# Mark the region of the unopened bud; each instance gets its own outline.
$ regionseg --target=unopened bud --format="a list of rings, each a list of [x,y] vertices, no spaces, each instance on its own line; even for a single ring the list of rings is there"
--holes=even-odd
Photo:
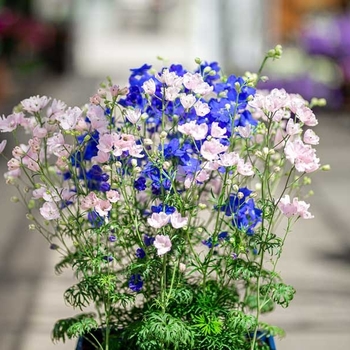
[[[207,205],[204,203],[199,203],[198,205],[199,209],[203,209],[202,210],[207,208]]]
[[[166,160],[163,164],[163,169],[166,170],[167,170],[171,167],[171,163],[167,161]]]
[[[116,168],[121,168],[122,167],[122,163],[120,161],[116,161],[115,164]]]
[[[152,143],[154,142],[150,139],[147,138],[143,140],[143,141],[146,146],[154,144]]]
[[[143,121],[147,120],[149,116],[148,115],[147,113],[142,113],[140,119],[141,117],[142,122]]]
[[[234,184],[232,188],[234,192],[237,192],[239,190],[239,186],[236,184]]]
[[[10,201],[14,203],[15,203],[19,202],[19,198],[15,196],[14,196],[10,198]]]
[[[211,67],[209,66],[208,66],[204,68],[203,73],[209,73],[211,71]]]
[[[29,224],[28,226],[29,230],[35,230],[36,228],[37,227],[33,224]]]
[[[255,185],[255,189],[256,191],[260,191],[262,187],[262,184],[260,183],[256,183]]]
[[[30,208],[30,210],[34,208],[35,206],[35,201],[36,200],[33,199],[29,200],[27,206],[29,210]]]
[[[320,170],[321,169],[323,171],[327,171],[331,170],[331,166],[328,164],[321,166]]]
[[[166,131],[162,131],[159,136],[160,136],[160,139],[166,139],[167,135],[167,132]]]
[[[198,57],[195,58],[195,63],[197,64],[201,64],[202,62],[202,60]]]
[[[138,166],[137,165],[137,160],[136,159],[132,159],[131,161],[131,165],[134,167]]]
[[[34,219],[33,215],[28,213],[27,215],[26,213],[26,218],[29,220],[34,220]]]

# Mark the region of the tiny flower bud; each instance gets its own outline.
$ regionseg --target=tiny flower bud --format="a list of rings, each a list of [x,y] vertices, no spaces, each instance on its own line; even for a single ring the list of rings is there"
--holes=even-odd
[[[35,230],[36,228],[34,224],[29,224],[28,226],[29,230]]]
[[[186,265],[182,263],[180,263],[179,266],[179,271],[181,272],[185,272],[186,270]]]
[[[198,57],[195,58],[195,63],[200,64],[202,63],[202,60]]]
[[[234,86],[237,92],[238,91],[239,91],[241,87],[240,83],[238,82],[237,81],[234,85]]]
[[[204,203],[199,203],[198,205],[199,209],[203,209],[202,210],[207,208],[207,205]]]
[[[19,202],[19,198],[15,196],[14,196],[10,198],[10,201],[14,203],[15,203]]]
[[[166,131],[162,131],[159,136],[161,140],[162,139],[165,139],[167,136],[167,132]]]
[[[102,168],[104,172],[108,172],[111,171],[111,167],[108,165],[103,165]]]
[[[152,145],[153,143],[154,142],[150,139],[146,138],[145,140],[144,138],[144,142],[143,140],[144,144],[148,146],[148,145]]]
[[[236,192],[239,190],[239,186],[236,184],[234,185],[233,186],[233,191]]]
[[[27,206],[29,210],[30,208],[30,210],[34,208],[35,206],[35,202],[32,198],[30,201],[29,199]]]
[[[263,153],[260,151],[256,151],[255,154],[256,157],[261,158],[263,157]]]
[[[197,231],[200,233],[204,232],[203,231],[203,228],[199,227],[198,229],[197,227]]]
[[[321,166],[321,170],[323,171],[327,171],[331,170],[331,166],[328,164]]]
[[[216,71],[215,70],[211,70],[209,73],[210,76],[215,76],[216,75]]]
[[[34,220],[34,218],[32,214],[27,213],[26,216],[27,219],[30,220]]]
[[[148,114],[146,113],[142,113],[140,119],[143,121],[147,120],[148,116]]]
[[[131,165],[134,167],[138,166],[137,165],[137,160],[136,159],[132,159],[131,161]]]
[[[211,67],[209,66],[208,66],[204,68],[203,73],[209,73],[211,71]]]
[[[134,169],[134,173],[141,173],[142,171],[141,167],[135,167]]]
[[[163,164],[163,169],[167,170],[171,167],[171,163],[167,161],[166,160]]]
[[[261,183],[256,183],[255,185],[255,189],[256,191],[260,191],[262,187]]]
[[[116,168],[121,168],[122,167],[122,163],[120,161],[116,161],[115,164]]]
[[[88,134],[84,137],[83,142],[88,142],[91,138],[92,137]]]
[[[106,90],[101,88],[99,88],[97,92],[100,97],[105,98],[106,96]]]
[[[266,147],[264,147],[263,150],[263,154],[266,155],[269,153],[269,149]]]

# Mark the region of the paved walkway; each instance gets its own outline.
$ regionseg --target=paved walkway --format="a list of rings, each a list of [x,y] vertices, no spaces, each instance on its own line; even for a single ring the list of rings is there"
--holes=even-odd
[[[279,268],[287,283],[294,285],[297,290],[296,297],[287,310],[279,309],[267,319],[286,330],[287,336],[283,339],[277,341],[278,350],[307,350],[311,349],[324,350],[340,350],[349,349],[350,339],[350,230],[348,225],[350,196],[350,115],[329,114],[320,115],[320,125],[315,129],[321,138],[321,144],[318,148],[318,153],[323,163],[330,163],[333,171],[314,175],[313,188],[316,194],[309,200],[312,204],[311,210],[317,219],[298,222],[288,241]],[[68,274],[58,277],[54,275],[53,267],[57,257],[36,232],[28,231],[23,212],[18,204],[13,204],[8,201],[12,194],[11,189],[1,181],[0,186],[0,303],[1,307],[0,320],[1,350],[74,350],[74,342],[55,345],[51,343],[50,332],[56,319],[72,316],[72,310],[64,304],[62,293],[71,282],[71,278]],[[49,80],[45,85],[46,93],[61,98],[69,103],[84,103],[84,97],[90,96],[97,84],[95,80],[72,77],[67,80]],[[0,171],[4,172],[5,164],[0,160]],[[33,93],[43,93],[40,85]]]

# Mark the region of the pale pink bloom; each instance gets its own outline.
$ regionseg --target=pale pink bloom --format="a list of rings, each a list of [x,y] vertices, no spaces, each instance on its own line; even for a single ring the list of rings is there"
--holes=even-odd
[[[82,110],[78,107],[73,107],[75,108],[69,108],[63,113],[59,114],[56,118],[56,119],[59,123],[61,128],[65,130],[72,130],[74,129],[78,119],[79,119],[82,114]]]
[[[189,175],[185,178],[184,185],[184,187],[187,189],[189,189],[193,183],[194,181],[194,180],[193,176]]]
[[[138,109],[126,109],[125,112],[125,116],[127,120],[133,124],[136,124],[139,120],[141,116],[141,111]]]
[[[253,168],[251,164],[252,163],[247,162],[245,163],[243,159],[239,159],[237,166],[237,169],[238,173],[244,176],[253,176],[254,174]]]
[[[156,86],[155,81],[151,78],[143,83],[142,87],[146,94],[150,95],[154,95],[154,94],[156,90]]]
[[[172,214],[171,215],[171,219],[170,217],[171,225],[174,227],[172,228],[178,229],[183,227],[187,225],[188,221],[188,218],[186,217],[182,217],[180,213],[176,211]]]
[[[289,108],[293,113],[296,113],[298,109],[302,109],[308,103],[298,94],[290,94]]]
[[[128,151],[131,150],[136,143],[134,135],[130,134],[120,134],[122,135],[117,135],[114,140],[114,146],[119,148],[124,151]]]
[[[157,250],[157,254],[160,256],[165,254],[171,250],[172,244],[170,239],[168,235],[157,235],[155,238],[153,245],[154,243],[154,245]]]
[[[297,212],[297,207],[290,201],[290,197],[289,195],[285,195],[283,198],[282,197],[278,203],[278,207],[283,214],[288,218],[295,215]]]
[[[40,210],[40,214],[47,220],[54,220],[59,218],[60,216],[60,212],[55,202],[45,202],[41,208],[38,210]]]
[[[306,130],[303,137],[303,141],[307,144],[315,145],[319,144],[319,138],[312,129],[307,129],[309,130]]]
[[[144,150],[142,145],[138,145],[135,143],[128,149],[130,157],[131,156],[137,158],[143,158],[144,156],[144,154],[142,154],[143,150]]]
[[[299,139],[293,140],[295,141],[288,140],[285,147],[284,151],[287,159],[293,164],[294,164],[297,171],[309,173],[314,171],[318,169],[320,165],[319,164],[319,158],[316,157],[316,151],[310,145],[306,145]]]
[[[96,94],[92,95],[94,96],[91,96],[89,100],[91,104],[98,105],[100,105],[101,101],[102,100],[100,95]]]
[[[111,152],[113,149],[114,143],[118,136],[117,134],[113,132],[114,133],[108,133],[101,135],[99,139],[99,143],[97,146],[97,148],[101,151],[105,153]]]
[[[77,198],[76,192],[72,190],[69,188],[65,187],[60,190],[60,195],[62,200],[67,201],[75,202]]]
[[[112,203],[116,203],[120,199],[120,195],[118,191],[114,190],[110,190],[106,192],[106,196],[108,200]]]
[[[174,72],[170,72],[169,69],[164,69],[161,74],[156,76],[158,80],[170,87],[170,86],[178,88],[181,88],[182,84],[182,77],[180,77]]]
[[[47,115],[50,119],[52,117],[54,118],[58,115],[64,112],[67,107],[67,105],[63,102],[60,100],[53,99],[51,106],[48,107],[47,111]]]
[[[202,171],[197,172],[195,176],[196,181],[200,182],[204,182],[208,180],[209,178],[209,174],[204,170],[200,170]]]
[[[45,192],[43,192],[42,197],[46,202],[53,202],[51,201],[57,202],[61,200],[60,193],[60,191],[63,189],[55,188],[52,187],[48,189],[46,188]]]
[[[12,151],[13,158],[14,157],[18,159],[22,158],[26,153],[28,149],[25,145],[21,145],[19,146],[15,146]]]
[[[178,126],[178,131],[186,135],[191,136],[196,140],[202,140],[207,136],[208,130],[208,125],[205,123],[199,124],[201,125],[196,124],[196,121],[191,121],[188,123],[186,123]]]
[[[40,169],[40,167],[37,161],[36,161],[30,157],[27,156],[22,159],[23,164],[30,170],[36,172],[38,172]]]
[[[170,86],[172,87],[167,87],[165,90],[165,99],[168,101],[174,101],[179,95],[180,89],[176,87]]]
[[[273,115],[272,120],[275,122],[279,122],[283,119],[289,119],[291,115],[290,111],[285,109],[279,109],[281,110],[277,110]]]
[[[278,207],[281,211],[286,217],[299,216],[305,219],[310,219],[314,217],[308,210],[310,206],[310,205],[303,201],[299,201],[298,198],[294,197],[291,203],[290,196],[286,195],[282,198],[281,198],[278,204]]]
[[[88,210],[94,208],[98,201],[99,200],[94,192],[90,192],[88,195],[83,198],[80,202],[80,208],[83,210]]]
[[[108,162],[110,158],[110,154],[100,150],[99,149],[96,156],[92,157],[92,161],[99,163],[104,163]]]
[[[252,100],[248,102],[251,107],[263,110],[264,112],[273,113],[284,107],[286,107],[289,101],[289,96],[284,89],[274,89],[266,96],[260,93],[257,93]]]
[[[225,152],[228,148],[228,146],[225,146],[221,144],[218,140],[214,139],[213,139],[209,141],[204,141],[200,151],[201,155],[206,159],[210,161],[216,160],[218,158],[218,154]]]
[[[238,131],[239,135],[243,138],[249,138],[251,135],[252,130],[251,128],[251,124],[247,124],[244,126],[238,126]]]
[[[310,205],[303,201],[298,201],[298,199],[294,197],[293,202],[295,204],[297,208],[297,213],[301,218],[306,219],[311,219],[315,217],[308,211]]]
[[[211,136],[215,137],[216,138],[226,138],[225,133],[228,131],[226,130],[228,129],[219,127],[219,123],[215,122],[214,121],[211,125]]]
[[[199,99],[194,105],[194,106],[197,116],[203,116],[207,115],[210,111],[209,105],[207,103],[201,102]]]
[[[193,74],[189,72],[187,72],[183,77],[183,84],[187,89],[192,90],[196,89],[197,86],[201,85],[204,81],[203,82],[203,77],[198,73]]]
[[[47,190],[46,186],[41,184],[40,186],[42,187],[36,189],[32,191],[32,196],[34,199],[38,199],[43,198],[44,195]]]
[[[37,96],[33,96],[29,98],[22,101],[21,102],[21,106],[22,104],[24,110],[28,111],[28,112],[34,114],[32,113],[38,112],[43,109],[47,105],[50,100],[51,99],[46,96],[42,96],[41,98],[38,94]]]
[[[40,138],[42,138],[46,137],[47,133],[48,132],[46,128],[42,127],[41,128],[38,124],[33,130],[33,136]]]
[[[50,154],[55,152],[56,150],[61,149],[65,142],[63,134],[59,133],[55,133],[55,134],[47,139],[47,149]]]
[[[95,210],[100,216],[104,217],[108,216],[109,211],[112,209],[112,206],[109,200],[102,200],[100,198],[94,208]]]
[[[22,112],[18,113],[14,113],[5,117],[6,116],[0,117],[0,131],[3,132],[11,132],[16,129],[18,125],[22,125],[23,122],[25,118],[25,115]]]
[[[1,140],[0,147],[0,154],[3,152],[6,146],[7,142],[7,140],[3,140],[2,142]]]
[[[195,94],[199,94],[203,96],[204,96],[212,92],[213,90],[213,86],[211,86],[207,83],[206,82],[202,82],[202,83],[196,86],[193,90],[193,91]]]
[[[293,119],[289,119],[286,126],[286,131],[288,135],[293,136],[291,135],[296,135],[302,132],[301,131],[300,123],[294,123]]]
[[[240,159],[239,154],[235,152],[231,152],[227,153],[224,153],[220,155],[220,160],[219,158],[218,162],[220,166],[228,167],[237,165]]]
[[[305,125],[310,126],[316,126],[318,123],[318,121],[315,115],[309,107],[305,106],[302,107],[297,109],[296,111],[296,115],[302,123],[303,122]]]
[[[12,171],[13,170],[19,169],[21,166],[21,161],[15,158],[12,158],[7,162],[8,170]]]
[[[196,102],[196,97],[194,95],[190,94],[181,94],[180,97],[180,101],[182,105],[185,109],[188,109],[192,107]]]
[[[91,124],[91,128],[100,132],[100,133],[104,133],[107,132],[108,128],[109,122],[107,118],[104,113],[104,109],[100,106],[95,106],[97,105],[90,104],[88,108],[87,115],[88,119],[89,119]]]
[[[158,229],[164,226],[169,222],[170,218],[170,216],[163,212],[159,212],[161,213],[153,213],[147,220],[148,224],[152,227]]]

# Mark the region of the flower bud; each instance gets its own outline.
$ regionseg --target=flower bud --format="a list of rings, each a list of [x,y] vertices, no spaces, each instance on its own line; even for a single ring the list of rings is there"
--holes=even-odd
[[[171,167],[171,163],[167,161],[166,160],[163,164],[163,169],[166,170],[167,170]]]
[[[199,209],[202,209],[203,210],[207,208],[207,205],[204,203],[199,203],[198,205]]]
[[[260,191],[262,187],[262,184],[260,183],[256,183],[255,185],[255,189],[256,191]]]
[[[147,120],[148,116],[148,114],[146,113],[142,113],[140,119],[143,121]]]
[[[167,135],[167,132],[166,131],[162,131],[159,136],[161,140],[162,139],[166,139]]]
[[[321,169],[323,171],[327,171],[331,170],[331,166],[328,164],[321,166],[320,170]]]
[[[233,191],[236,192],[239,190],[239,186],[236,184],[234,185],[233,186]]]
[[[204,68],[203,73],[205,73],[205,74],[210,72],[211,71],[211,67],[209,66],[208,66]]]
[[[153,141],[151,139],[147,138],[143,140],[144,144],[144,145],[149,146],[147,145],[152,145],[153,143]]]
[[[195,58],[195,63],[197,64],[201,64],[202,62],[202,60],[198,57]]]
[[[29,230],[36,230],[36,226],[33,224],[29,224],[28,226]]]
[[[35,200],[31,199],[30,201],[29,199],[27,206],[29,210],[30,208],[30,210],[34,208],[35,206]]]
[[[32,214],[27,213],[26,216],[27,219],[32,221],[33,219],[34,221],[34,218]]]
[[[19,202],[19,198],[15,196],[14,196],[10,198],[10,201],[14,203],[15,203]]]
[[[182,263],[180,263],[179,266],[179,271],[183,273],[184,272],[186,271],[186,265]]]
[[[131,165],[134,167],[138,166],[137,165],[137,160],[136,159],[132,159],[131,161]]]

